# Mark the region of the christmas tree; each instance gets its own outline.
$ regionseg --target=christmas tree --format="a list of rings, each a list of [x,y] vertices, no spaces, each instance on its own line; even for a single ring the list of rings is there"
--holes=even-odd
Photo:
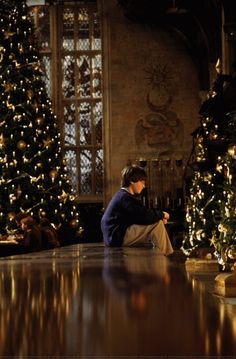
[[[189,186],[187,189],[187,199],[186,218],[188,225],[188,230],[183,243],[182,250],[188,255],[196,249],[203,247],[208,248],[212,247],[218,257],[223,245],[222,236],[222,222],[225,210],[225,204],[229,199],[229,187],[225,170],[226,164],[222,165],[226,160],[229,146],[233,147],[236,139],[232,139],[233,133],[232,129],[235,124],[230,123],[229,119],[234,110],[236,97],[234,80],[233,76],[223,75],[218,70],[218,75],[208,96],[200,108],[200,112],[201,125],[193,132],[193,147],[189,162],[192,172]],[[232,202],[235,195],[235,187],[230,189],[234,194],[230,199]],[[232,160],[230,167],[232,169]]]
[[[60,141],[60,136],[56,117],[53,113],[51,103],[48,97],[43,79],[43,67],[41,63],[33,25],[25,1],[12,1],[0,0],[0,20],[1,24],[0,41],[0,233],[10,233],[14,228],[14,218],[16,214],[22,212],[47,218],[58,227],[67,227],[77,232],[79,226],[79,222],[75,195],[72,193],[65,163],[63,157]]]
[[[221,206],[220,204],[221,218],[218,228],[219,236],[213,236],[212,241],[215,248],[215,253],[218,259],[219,264],[222,266],[222,270],[227,270],[231,268],[231,263],[236,262],[236,111],[231,111],[226,115],[228,124],[225,130],[229,143],[228,150],[220,159],[217,165],[217,169],[224,177]]]
[[[207,139],[209,132],[209,128],[212,125],[210,117],[203,117],[201,121],[201,126],[194,133],[194,151],[191,156],[191,160],[189,164],[192,170],[192,176],[187,190],[186,209],[186,220],[188,224],[188,232],[185,237],[182,249],[188,255],[195,249],[203,247],[208,249],[211,245],[211,237],[217,232],[220,219],[220,205],[222,194],[222,190],[223,180],[221,174],[216,172],[216,166],[217,160],[212,155],[211,151],[206,145]],[[218,153],[214,151],[215,156]],[[218,136],[216,132],[214,136]]]

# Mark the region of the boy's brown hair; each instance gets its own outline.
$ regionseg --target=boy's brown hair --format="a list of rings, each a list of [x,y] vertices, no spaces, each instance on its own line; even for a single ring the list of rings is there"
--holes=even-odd
[[[121,175],[121,186],[123,187],[127,187],[129,186],[131,182],[137,182],[141,180],[143,180],[145,181],[147,177],[147,174],[143,167],[141,167],[137,165],[129,165],[131,166],[127,166],[122,170]]]

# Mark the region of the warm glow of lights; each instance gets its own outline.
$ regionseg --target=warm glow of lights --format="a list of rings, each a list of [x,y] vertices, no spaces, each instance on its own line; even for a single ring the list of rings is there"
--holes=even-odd
[[[208,330],[205,334],[204,339],[205,337],[205,355],[209,355],[210,353],[210,340]]]
[[[225,319],[225,305],[222,304],[220,307],[220,323],[222,327],[223,327]]]
[[[221,330],[217,330],[216,335],[216,345],[217,353],[220,355],[221,354],[222,340],[221,341],[222,334]]]
[[[236,337],[236,316],[231,316],[232,326],[232,328],[234,333],[235,339]]]

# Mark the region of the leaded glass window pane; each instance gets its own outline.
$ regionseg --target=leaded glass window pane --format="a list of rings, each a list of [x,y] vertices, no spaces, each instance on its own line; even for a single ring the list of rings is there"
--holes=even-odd
[[[82,150],[80,153],[80,177],[81,181],[80,186],[80,190],[81,194],[91,194],[92,192],[92,154],[90,150]]]
[[[80,138],[80,144],[83,145],[87,144],[91,144],[92,136],[92,130],[91,111],[91,107],[90,103],[86,102],[82,102],[80,105],[80,134],[79,132]]]
[[[51,56],[47,55],[43,55],[45,56],[42,56],[42,60],[44,68],[44,76],[43,76],[46,89],[47,93],[50,98],[52,97],[52,91],[51,84],[52,86],[51,79]]]
[[[64,96],[65,98],[69,98],[75,96],[75,75],[74,66],[75,60],[73,56],[69,55],[68,55],[63,58],[62,60],[63,78],[63,84],[62,84]]]
[[[39,39],[40,41],[39,42],[42,49],[48,49],[50,46],[50,20],[49,7],[47,6],[40,6],[39,9],[39,16],[38,14],[40,33]]]
[[[93,97],[100,97],[102,96],[101,77],[102,65],[101,58],[101,54],[97,55],[93,58],[92,59],[93,78]]]
[[[72,146],[76,146],[76,130],[75,115],[76,115],[75,111],[76,111],[74,102],[71,104],[64,107],[64,117],[65,121],[64,126],[64,139],[65,145]]]
[[[78,68],[79,74],[79,81],[77,87],[77,93],[79,97],[90,97],[91,95],[91,90],[90,88],[91,86],[90,82],[91,78],[91,72],[90,57],[85,55],[83,56],[81,56],[77,61]]]
[[[93,15],[93,34],[92,49],[97,50],[101,50],[101,38],[100,23],[97,12],[94,12]]]
[[[72,8],[64,8],[63,15],[63,31],[62,46],[64,50],[68,50],[69,51],[74,49],[74,13]]]
[[[74,191],[78,193],[78,170],[76,158],[76,152],[73,150],[68,150],[66,151],[65,152],[65,157],[67,164],[68,171],[70,179],[71,184]]]
[[[36,34],[40,50],[44,50],[50,48],[50,10],[49,6],[35,6],[31,8],[30,9],[29,13],[33,20],[36,31]]]
[[[102,194],[103,188],[103,150],[101,149],[96,151],[96,159],[95,157],[96,164],[96,168],[95,185],[95,190],[96,194]]]
[[[78,34],[77,39],[78,37],[77,44],[77,49],[82,50],[90,50],[90,26],[88,9],[86,8],[81,8],[78,13]]]
[[[94,114],[95,128],[96,144],[98,145],[102,145],[102,104],[101,102],[97,102],[94,107]]]

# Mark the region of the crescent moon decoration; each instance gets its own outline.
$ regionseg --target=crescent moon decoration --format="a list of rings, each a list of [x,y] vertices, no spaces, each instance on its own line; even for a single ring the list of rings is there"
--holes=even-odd
[[[166,102],[167,103],[158,106],[158,105],[153,104],[150,99],[150,94],[148,93],[146,98],[148,106],[152,111],[157,112],[162,112],[167,111],[168,107],[171,105],[172,101],[172,96],[170,95],[169,94]]]

